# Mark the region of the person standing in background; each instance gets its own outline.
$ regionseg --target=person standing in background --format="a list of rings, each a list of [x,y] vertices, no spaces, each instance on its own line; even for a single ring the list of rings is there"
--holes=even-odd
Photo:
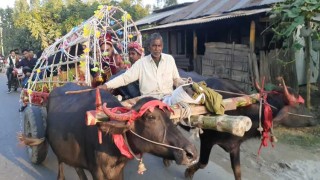
[[[7,70],[6,73],[8,81],[7,86],[8,84],[8,89],[7,93],[11,93],[11,88],[13,76],[13,70],[16,65],[16,64],[18,60],[16,56],[16,54],[14,50],[11,50],[6,62],[6,66]]]

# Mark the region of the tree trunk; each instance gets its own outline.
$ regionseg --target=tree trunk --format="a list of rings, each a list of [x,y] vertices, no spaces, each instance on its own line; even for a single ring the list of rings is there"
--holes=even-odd
[[[304,37],[305,41],[305,55],[306,61],[305,65],[306,71],[307,91],[306,98],[306,105],[309,110],[311,107],[311,98],[310,100],[311,94],[311,86],[310,82],[311,76],[310,64],[311,60],[311,35],[307,35],[309,36]],[[306,22],[306,29],[310,29],[310,21]]]

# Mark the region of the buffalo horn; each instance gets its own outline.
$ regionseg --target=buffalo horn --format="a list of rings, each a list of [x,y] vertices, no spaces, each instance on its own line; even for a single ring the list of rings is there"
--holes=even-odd
[[[96,91],[96,109],[101,112],[102,110],[102,104],[100,92],[99,88],[97,88]]]
[[[291,104],[298,102],[297,101],[296,97],[293,96],[295,95],[290,94],[283,78],[281,78],[281,79],[283,86],[284,94],[290,105]]]
[[[110,109],[106,107],[106,103],[104,103],[103,106],[103,110],[106,115],[110,118],[115,120],[124,121],[130,120],[130,119],[132,115],[132,111],[126,112],[128,113],[123,113],[119,114],[111,111]]]
[[[256,90],[259,92],[261,91],[261,88],[257,81],[255,81],[255,84],[254,82]]]

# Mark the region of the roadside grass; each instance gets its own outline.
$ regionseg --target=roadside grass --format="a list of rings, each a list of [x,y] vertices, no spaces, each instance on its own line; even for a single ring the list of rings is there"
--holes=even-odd
[[[298,128],[294,128],[278,127],[274,129],[274,133],[278,140],[278,142],[285,143],[283,144],[297,145],[307,149],[312,148],[320,148],[320,125],[313,127]]]

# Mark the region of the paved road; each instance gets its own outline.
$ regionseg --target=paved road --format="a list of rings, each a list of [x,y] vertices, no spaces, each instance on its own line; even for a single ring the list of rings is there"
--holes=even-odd
[[[45,161],[40,165],[34,165],[30,163],[25,147],[20,147],[16,139],[17,132],[23,131],[22,127],[23,113],[18,113],[20,91],[7,94],[6,78],[4,73],[0,73],[0,180],[30,180],[34,179],[41,180],[56,180],[58,164],[55,156],[50,149],[50,151]],[[184,179],[184,173],[185,167],[183,166],[171,165],[170,168],[165,168],[162,163],[162,159],[149,155],[145,155],[144,160],[147,170],[145,174],[141,176],[136,173],[138,162],[134,161],[129,162],[125,169],[125,179],[153,180],[172,179],[177,180]],[[198,171],[194,178],[195,179],[203,180],[212,179],[222,179],[224,180],[233,179],[233,175],[227,172],[222,168],[212,162],[210,162],[206,169]],[[66,165],[65,166],[66,179],[70,180],[79,179],[74,169]],[[199,147],[198,141],[194,143]]]

